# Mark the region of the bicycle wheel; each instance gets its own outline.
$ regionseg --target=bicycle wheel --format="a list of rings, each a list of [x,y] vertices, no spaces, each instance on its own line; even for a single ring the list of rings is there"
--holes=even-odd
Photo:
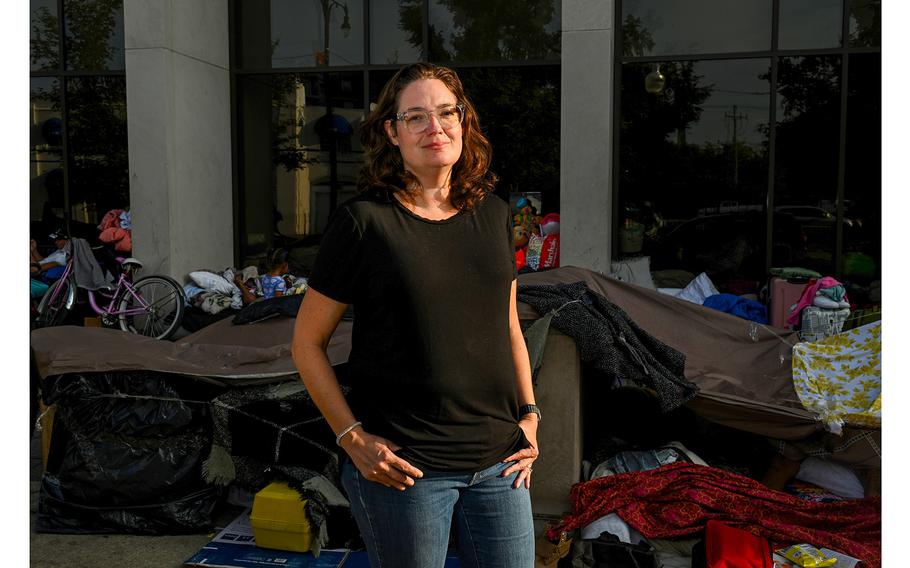
[[[35,320],[36,327],[49,327],[59,325],[63,322],[75,303],[76,286],[73,278],[69,276],[58,280],[51,285],[45,293],[40,302],[37,309],[38,314]]]
[[[148,276],[138,279],[132,286],[135,294],[129,290],[125,291],[119,303],[119,325],[122,330],[158,339],[168,339],[181,324],[185,306],[183,289],[177,282],[167,276]]]

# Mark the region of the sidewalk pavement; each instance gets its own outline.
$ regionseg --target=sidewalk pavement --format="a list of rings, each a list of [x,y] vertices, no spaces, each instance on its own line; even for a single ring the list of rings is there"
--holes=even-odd
[[[232,521],[243,509],[229,505],[215,521],[216,528],[213,532],[194,535],[166,536],[102,535],[81,535],[36,533],[34,529],[40,483],[43,470],[41,455],[41,433],[36,431],[32,438],[30,448],[30,567],[35,568],[100,568],[110,566],[137,568],[180,568],[183,562],[211,540],[218,530]]]

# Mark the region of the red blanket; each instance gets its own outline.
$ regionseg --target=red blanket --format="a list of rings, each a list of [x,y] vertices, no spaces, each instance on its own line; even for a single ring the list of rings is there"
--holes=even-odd
[[[814,503],[768,488],[755,480],[719,469],[682,462],[677,462],[652,470],[608,476],[574,485],[571,491],[573,512],[550,530],[548,536],[553,540],[563,531],[576,529],[614,511],[631,526],[648,538],[669,538],[687,536],[703,530],[708,520],[714,519],[748,531],[782,545],[805,543],[842,552],[867,562],[870,568],[878,568],[881,563],[881,505],[879,497],[826,503]]]

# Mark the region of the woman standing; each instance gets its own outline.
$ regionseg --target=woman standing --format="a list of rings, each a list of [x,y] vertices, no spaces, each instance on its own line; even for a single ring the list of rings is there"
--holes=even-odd
[[[512,221],[508,205],[492,193],[495,177],[489,170],[491,146],[481,131],[475,111],[454,71],[422,62],[401,68],[383,89],[376,106],[362,126],[361,138],[367,155],[359,183],[362,194],[337,208],[329,222],[296,322],[292,354],[304,382],[347,455],[341,475],[373,567],[443,567],[453,521],[462,566],[531,568],[534,561],[534,540],[529,491],[533,461],[538,457],[537,430],[540,413],[535,405],[529,361],[517,314],[514,254],[511,242]],[[348,304],[354,304],[353,346],[349,360],[352,394],[345,400],[326,355],[326,346]]]

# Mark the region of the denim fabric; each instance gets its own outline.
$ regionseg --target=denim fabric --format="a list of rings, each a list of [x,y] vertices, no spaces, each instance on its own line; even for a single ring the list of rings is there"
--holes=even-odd
[[[533,568],[535,544],[529,491],[522,486],[516,490],[512,488],[517,472],[504,478],[499,475],[509,464],[500,463],[475,474],[424,471],[424,477],[416,480],[415,485],[402,492],[364,479],[350,460],[345,460],[342,470],[342,482],[351,503],[351,509],[366,545],[372,568],[440,568],[444,566],[451,525],[454,519],[459,560],[462,568]]]
[[[591,479],[615,474],[650,470],[680,460],[680,452],[676,448],[667,448],[623,451],[600,463],[591,474]]]

